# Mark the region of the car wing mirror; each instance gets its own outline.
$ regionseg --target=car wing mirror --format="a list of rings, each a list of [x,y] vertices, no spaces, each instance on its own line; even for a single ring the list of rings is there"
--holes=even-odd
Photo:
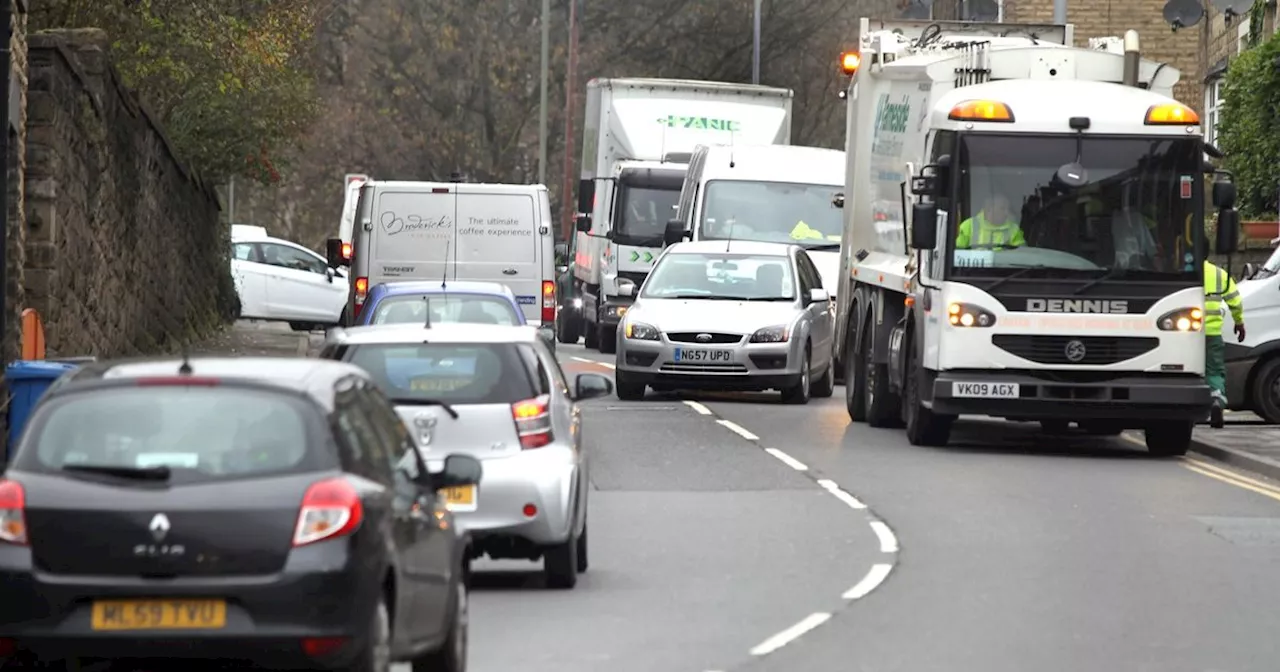
[[[574,386],[574,401],[580,401],[608,396],[613,393],[614,388],[611,380],[603,375],[592,373],[583,373],[576,376]]]

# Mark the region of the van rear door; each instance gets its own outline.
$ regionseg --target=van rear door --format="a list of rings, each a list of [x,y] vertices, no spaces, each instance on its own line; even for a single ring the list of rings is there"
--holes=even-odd
[[[372,217],[373,243],[369,256],[369,287],[385,281],[444,279],[447,257],[454,257],[455,238],[458,227],[455,187],[443,185],[398,185],[390,184],[379,190]]]
[[[540,210],[533,190],[511,191],[491,190],[479,185],[459,185],[457,199],[458,218],[456,264],[449,275],[459,280],[498,282],[505,284],[513,291],[527,320],[535,325],[541,322],[541,284],[544,279],[539,262],[540,227],[543,223],[538,214]]]

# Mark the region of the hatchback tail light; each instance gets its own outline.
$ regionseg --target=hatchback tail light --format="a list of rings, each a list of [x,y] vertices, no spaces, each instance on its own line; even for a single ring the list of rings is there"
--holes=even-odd
[[[553,323],[556,317],[556,306],[555,283],[552,281],[543,281],[542,286],[542,302],[541,319],[544,325]]]
[[[549,409],[550,395],[543,395],[536,398],[517,402],[512,405],[512,412],[522,449],[536,449],[550,444],[553,439],[551,420]]]
[[[28,544],[27,529],[25,523],[25,492],[23,486],[15,481],[0,479],[0,542],[24,546]]]
[[[368,288],[368,277],[357,277],[355,283],[355,303],[357,307],[363,304],[367,296]]]
[[[357,491],[346,479],[339,477],[320,481],[312,484],[305,493],[300,509],[292,546],[297,547],[349,534],[355,531],[363,521],[363,507]]]

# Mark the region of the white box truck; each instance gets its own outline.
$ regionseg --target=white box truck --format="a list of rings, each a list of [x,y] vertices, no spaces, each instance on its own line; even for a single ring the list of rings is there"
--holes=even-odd
[[[573,277],[572,296],[561,296],[556,328],[560,343],[574,343],[583,335],[587,346],[613,352],[617,325],[663,247],[665,226],[673,218],[690,157],[697,144],[790,144],[792,90],[732,83],[663,79],[594,79],[588,83],[582,159],[574,237],[568,249],[559,250],[565,258],[572,257]]]
[[[1064,432],[1072,422],[1094,435],[1143,428],[1151,454],[1176,455],[1187,451],[1195,422],[1208,416],[1211,402],[1204,374],[1202,263],[1207,253],[1203,222],[1206,175],[1221,174],[1207,161],[1197,113],[1171,97],[1178,70],[1139,57],[1136,32],[1127,34],[1125,54],[1072,47],[1072,26],[862,20],[856,69],[848,83],[844,246],[837,309],[837,355],[844,368],[849,417],[879,427],[904,426],[913,445],[945,445],[957,415],[981,415],[1040,422],[1046,431]],[[1218,252],[1232,251],[1238,226],[1234,187],[1227,177],[1213,184],[1213,202],[1219,209]]]

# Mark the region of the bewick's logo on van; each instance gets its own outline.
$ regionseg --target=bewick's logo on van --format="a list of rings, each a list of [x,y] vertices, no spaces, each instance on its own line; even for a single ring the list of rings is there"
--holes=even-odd
[[[393,211],[385,211],[380,216],[380,223],[386,235],[394,235],[402,233],[422,233],[429,234],[437,232],[449,232],[453,227],[453,219],[446,215],[435,217],[425,217],[413,214],[402,216]]]
[[[900,103],[891,103],[889,94],[881,94],[878,104],[875,126],[878,130],[897,133],[905,132],[910,115],[909,96],[903,95]]]
[[[721,119],[706,117],[669,115],[657,119],[659,124],[672,128],[680,128],[698,130],[709,130],[737,132],[741,130],[741,125],[737,120]]]

